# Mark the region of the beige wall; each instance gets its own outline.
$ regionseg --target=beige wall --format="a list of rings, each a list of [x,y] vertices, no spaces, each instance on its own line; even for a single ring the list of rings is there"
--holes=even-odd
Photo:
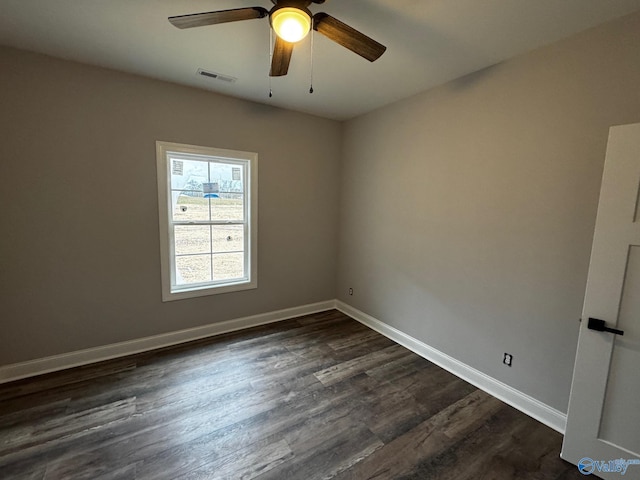
[[[0,226],[0,365],[172,331],[335,298],[338,185],[341,126],[336,122],[260,105],[184,87],[0,47],[0,132]],[[259,152],[259,286],[257,290],[165,303],[161,302],[160,265],[155,154],[155,140]]]
[[[640,121],[640,14],[635,14],[403,101],[346,123],[344,132],[338,296],[359,309],[560,410],[566,411],[609,125]],[[515,355],[512,369],[501,365],[503,351]],[[354,297],[347,296],[347,288],[354,287]]]

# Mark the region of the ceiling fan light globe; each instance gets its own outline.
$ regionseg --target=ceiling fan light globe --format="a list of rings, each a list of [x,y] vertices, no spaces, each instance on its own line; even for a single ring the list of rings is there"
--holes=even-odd
[[[278,36],[284,40],[291,43],[295,43],[305,38],[311,29],[311,16],[303,10],[291,7],[283,7],[273,12],[271,16],[271,25]]]

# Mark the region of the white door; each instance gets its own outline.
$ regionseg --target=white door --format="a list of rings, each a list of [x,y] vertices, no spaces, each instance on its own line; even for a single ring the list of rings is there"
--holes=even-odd
[[[610,132],[597,217],[569,406],[566,432],[561,457],[578,466],[584,474],[592,474],[607,479],[629,479],[640,480],[640,124],[611,127]],[[624,335],[589,329],[590,318],[604,321],[606,328],[624,330]]]

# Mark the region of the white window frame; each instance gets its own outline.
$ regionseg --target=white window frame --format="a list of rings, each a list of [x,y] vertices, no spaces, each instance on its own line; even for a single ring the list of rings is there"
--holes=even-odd
[[[258,153],[247,152],[167,142],[157,141],[156,146],[160,239],[162,290],[162,302],[225,293],[257,288],[257,204],[257,183]],[[216,160],[221,162],[240,163],[246,165],[244,182],[245,268],[245,278],[241,280],[221,281],[213,281],[204,284],[177,286],[175,280],[175,258],[173,232],[174,225],[171,200],[171,154],[199,157],[206,161]]]

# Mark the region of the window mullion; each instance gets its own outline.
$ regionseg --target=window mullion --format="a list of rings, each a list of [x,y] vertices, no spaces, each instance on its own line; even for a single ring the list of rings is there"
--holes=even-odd
[[[210,225],[209,230],[209,244],[210,266],[210,271],[211,279],[213,282],[214,278],[214,274],[213,257],[213,225]]]
[[[206,226],[211,225],[215,226],[218,225],[222,226],[229,225],[245,225],[246,222],[237,220],[231,221],[180,221],[170,220],[172,226]]]

